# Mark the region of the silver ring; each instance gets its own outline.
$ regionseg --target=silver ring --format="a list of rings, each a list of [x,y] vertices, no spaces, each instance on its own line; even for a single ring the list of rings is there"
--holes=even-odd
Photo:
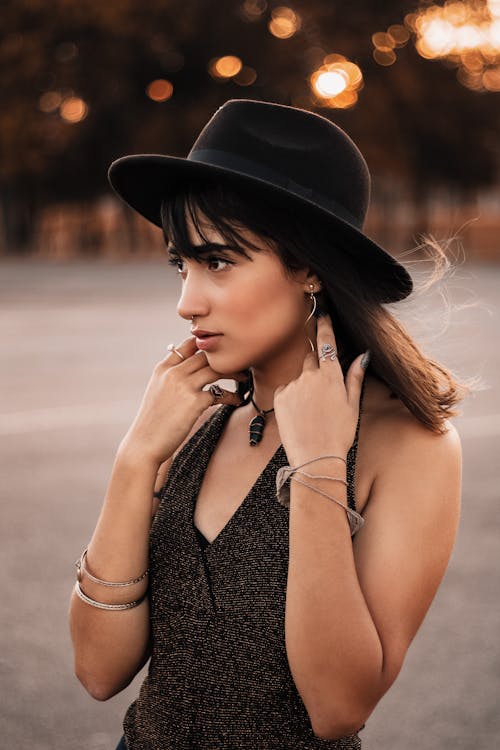
[[[171,343],[167,346],[167,350],[175,352],[182,360],[185,360],[185,357],[175,347],[175,345]]]
[[[213,403],[215,404],[218,398],[222,398],[225,394],[224,390],[219,386],[215,384],[210,386],[208,390],[209,390],[214,397],[214,399]]]
[[[333,362],[337,357],[337,353],[334,347],[330,343],[326,343],[321,345],[321,354],[320,361],[325,361],[327,357]]]

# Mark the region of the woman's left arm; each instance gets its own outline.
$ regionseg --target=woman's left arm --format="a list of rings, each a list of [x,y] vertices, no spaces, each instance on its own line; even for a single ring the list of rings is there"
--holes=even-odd
[[[346,513],[338,505],[295,481],[290,482],[290,545],[285,624],[287,656],[294,681],[308,711],[314,733],[324,739],[334,739],[356,732],[397,677],[408,649],[434,597],[450,558],[458,525],[461,491],[461,448],[458,433],[450,423],[447,433],[437,436],[410,416],[386,438],[384,453],[391,457],[376,476],[364,512],[365,526],[351,539]],[[307,354],[303,375],[275,396],[283,443],[292,466],[319,455],[340,454],[352,441],[358,410],[353,408],[353,400],[359,397],[363,372],[356,360],[340,389],[339,375],[327,360],[319,365]],[[305,466],[307,472],[340,477],[342,464],[334,458]],[[334,481],[305,479],[331,494],[347,505],[345,487]],[[328,408],[324,400],[325,384],[334,392],[332,412],[337,429],[328,434]],[[318,321],[318,345],[325,334],[329,340],[334,335],[328,323]],[[353,423],[341,435],[338,426],[341,421]],[[317,418],[308,429],[304,414]],[[314,403],[318,388],[323,394],[322,402]],[[308,409],[298,415],[305,400]]]
[[[341,508],[302,485],[291,483],[290,552],[286,612],[286,646],[291,672],[308,711],[315,734],[323,738],[337,738],[358,730],[398,675],[407,651],[434,597],[451,555],[458,523],[461,489],[461,454],[459,436],[452,426],[446,435],[437,436],[417,426],[395,436],[391,465],[375,480],[364,515],[365,524],[352,540],[347,521]],[[339,498],[339,490],[331,484],[327,492]],[[322,473],[338,476],[338,466]]]

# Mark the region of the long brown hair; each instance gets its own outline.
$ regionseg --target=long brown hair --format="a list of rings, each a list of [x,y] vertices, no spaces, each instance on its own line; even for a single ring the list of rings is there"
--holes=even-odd
[[[340,363],[345,373],[354,358],[369,348],[371,355],[369,371],[387,385],[393,395],[399,398],[419,421],[435,433],[446,432],[445,420],[460,413],[453,408],[472,388],[459,381],[444,365],[424,355],[413,338],[387,305],[381,303],[369,285],[362,279],[349,253],[342,250],[342,244],[321,216],[298,214],[279,201],[260,198],[257,190],[239,186],[225,185],[207,180],[197,183],[195,187],[181,187],[172,201],[165,201],[162,206],[162,219],[164,238],[180,257],[197,258],[197,251],[190,241],[186,218],[186,207],[200,237],[206,241],[200,221],[200,214],[212,224],[234,251],[249,257],[245,248],[257,251],[261,249],[242,236],[237,228],[247,228],[279,256],[286,273],[304,269],[312,270],[322,282],[322,290],[317,297],[319,306],[330,315],[335,333]],[[432,239],[424,246],[434,269],[433,282],[440,277],[446,264],[444,250]],[[248,384],[238,384],[238,392],[248,400],[252,389],[251,380]]]

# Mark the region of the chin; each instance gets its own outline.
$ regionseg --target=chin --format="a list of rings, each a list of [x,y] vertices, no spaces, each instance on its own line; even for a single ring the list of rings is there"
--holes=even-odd
[[[218,373],[220,373],[221,378],[224,377],[231,379],[233,374],[239,372],[249,370],[252,365],[246,361],[236,360],[230,361],[228,357],[224,357],[216,352],[205,352],[207,357],[208,364]]]

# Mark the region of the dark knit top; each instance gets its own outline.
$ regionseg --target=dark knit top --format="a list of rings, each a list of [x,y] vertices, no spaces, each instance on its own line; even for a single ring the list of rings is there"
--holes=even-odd
[[[152,639],[152,658],[138,697],[125,713],[124,730],[128,750],[310,750],[321,747],[333,750],[359,750],[361,743],[357,734],[337,740],[322,740],[313,733],[309,716],[290,672],[285,645],[285,611],[289,548],[289,510],[276,500],[276,472],[289,461],[281,444],[235,512],[211,544],[199,533],[204,549],[199,543],[193,520],[197,494],[211,455],[234,405],[221,405],[182,448],[172,463],[150,534],[150,596]],[[354,476],[359,420],[355,440],[347,458],[348,501],[354,509]]]

